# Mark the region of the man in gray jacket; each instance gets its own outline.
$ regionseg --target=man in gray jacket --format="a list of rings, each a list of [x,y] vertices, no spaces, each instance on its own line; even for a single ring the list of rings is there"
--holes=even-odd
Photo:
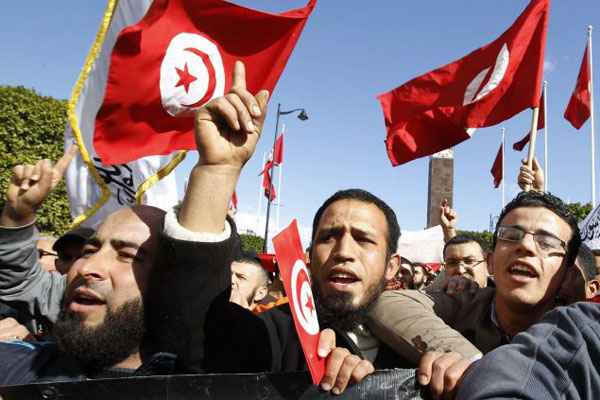
[[[68,165],[77,152],[77,147],[71,147],[61,159],[54,165],[48,160],[42,160],[33,165],[18,165],[14,167],[12,177],[6,193],[6,202],[0,217],[0,300],[31,316],[42,325],[50,325],[57,319],[60,309],[60,304],[65,288],[66,277],[58,272],[49,272],[43,269],[39,261],[36,244],[40,234],[35,226],[36,212],[53,189],[61,179]],[[36,332],[41,328],[37,323]]]

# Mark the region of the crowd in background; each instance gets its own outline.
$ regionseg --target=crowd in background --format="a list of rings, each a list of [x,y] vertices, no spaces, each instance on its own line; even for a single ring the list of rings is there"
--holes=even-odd
[[[170,374],[229,372],[284,372],[308,369],[273,256],[242,251],[234,221],[228,214],[228,204],[244,164],[253,155],[267,110],[268,92],[252,95],[246,90],[243,63],[236,63],[231,91],[224,96],[211,101],[197,112],[195,137],[200,161],[192,168],[181,209],[164,211],[147,205],[123,208],[110,215],[97,229],[77,228],[58,238],[40,235],[35,226],[36,212],[56,185],[77,150],[71,147],[57,163],[42,159],[34,165],[15,165],[0,221],[0,385],[55,381]],[[326,373],[319,386],[335,395],[381,368],[417,368],[417,380],[424,394],[439,398],[591,398],[600,395],[600,343],[597,334],[600,323],[600,306],[595,301],[600,284],[599,255],[582,243],[577,222],[562,200],[543,191],[543,174],[536,161],[533,168],[522,166],[517,180],[525,190],[505,205],[495,229],[491,251],[486,251],[475,238],[457,234],[458,213],[445,202],[439,206],[444,235],[443,262],[439,271],[424,263],[405,258],[396,251],[401,230],[394,211],[381,199],[362,189],[344,189],[327,198],[314,216],[311,243],[306,253],[320,325],[318,356],[326,359]]]

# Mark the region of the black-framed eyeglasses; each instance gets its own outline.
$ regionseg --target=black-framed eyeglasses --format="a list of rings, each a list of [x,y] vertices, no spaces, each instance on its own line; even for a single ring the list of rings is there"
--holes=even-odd
[[[567,246],[567,243],[559,238],[547,232],[535,232],[527,231],[519,227],[513,226],[499,226],[497,234],[497,239],[512,242],[518,242],[522,241],[526,234],[531,234],[538,250],[546,255],[554,251],[566,250]]]
[[[459,265],[463,265],[467,268],[474,268],[478,265],[487,260],[483,259],[481,260],[471,259],[451,259],[443,264],[446,268],[453,269],[459,268],[461,266]]]

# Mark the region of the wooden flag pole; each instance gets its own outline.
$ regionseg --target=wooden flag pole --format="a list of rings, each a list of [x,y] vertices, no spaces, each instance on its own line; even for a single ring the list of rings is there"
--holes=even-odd
[[[532,114],[532,120],[530,134],[530,140],[529,144],[528,153],[527,165],[529,169],[532,169],[533,161],[535,154],[535,149],[537,133],[537,129],[539,113],[539,107],[534,107]],[[526,185],[525,191],[529,191],[531,189],[530,185]]]

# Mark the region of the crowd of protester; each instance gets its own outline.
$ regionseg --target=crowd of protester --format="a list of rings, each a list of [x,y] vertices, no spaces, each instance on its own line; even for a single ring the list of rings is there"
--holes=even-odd
[[[70,149],[55,165],[47,160],[14,168],[0,219],[0,385],[162,374],[304,371],[307,367],[280,278],[260,255],[242,251],[234,220],[228,214],[228,205],[243,166],[254,153],[267,111],[268,92],[252,95],[246,90],[244,64],[235,64],[232,89],[224,96],[211,101],[196,113],[195,137],[200,161],[192,168],[181,208],[166,212],[150,206],[125,207],[108,216],[96,230],[77,228],[58,238],[40,235],[35,226],[36,213],[59,180],[76,151]],[[439,274],[428,265],[401,257],[396,248],[401,232],[395,213],[381,198],[361,189],[341,190],[325,200],[314,216],[311,243],[306,255],[321,329],[317,354],[326,359],[326,372],[319,387],[336,395],[381,368],[417,368],[417,380],[426,394],[438,398],[593,398],[600,395],[600,344],[599,339],[600,305],[593,303],[600,286],[600,269],[593,251],[581,242],[578,224],[561,199],[543,191],[543,171],[522,165],[518,184],[532,189],[518,194],[500,213],[489,252],[474,238],[457,234],[458,214],[444,202],[439,207],[444,236],[443,261]]]

